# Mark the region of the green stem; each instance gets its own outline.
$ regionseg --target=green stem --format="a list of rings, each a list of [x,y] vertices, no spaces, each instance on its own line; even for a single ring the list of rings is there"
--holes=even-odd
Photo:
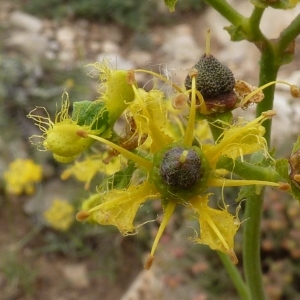
[[[244,272],[246,283],[249,289],[251,295],[251,299],[260,300],[265,300],[266,298],[263,285],[263,281],[261,268],[260,245],[261,237],[260,233],[261,229],[261,222],[263,202],[263,191],[260,195],[256,195],[254,191],[252,196],[248,196],[246,203],[245,215],[245,219],[243,231],[243,250]]]
[[[239,176],[244,179],[251,180],[258,180],[263,181],[278,182],[283,180],[280,175],[275,169],[268,167],[264,167],[255,165],[251,163],[245,161],[241,161],[241,159],[236,159],[234,162],[231,158],[225,157],[221,157],[217,164],[217,168],[223,168]]]
[[[265,300],[266,296],[264,291],[261,264],[260,250],[261,234],[261,219],[263,207],[263,197],[264,193],[263,191],[258,195],[253,192],[252,196],[249,196],[246,202],[245,216],[246,222],[244,223],[243,240],[243,250],[244,272],[247,285],[251,294],[252,299],[259,300]],[[277,58],[274,54],[274,47],[269,41],[262,50],[260,65],[260,78],[259,87],[271,81],[276,80],[279,67]],[[264,91],[265,99],[257,105],[256,115],[259,116],[262,112],[273,108],[273,103],[275,87],[274,85],[267,87]],[[266,130],[265,137],[268,144],[270,143],[271,129],[271,120],[267,120],[263,124]]]
[[[238,26],[242,24],[244,22],[245,18],[245,17],[238,12],[229,4],[224,0],[205,0],[205,2],[212,7],[217,11],[225,18],[231,23],[236,26]]]
[[[232,263],[228,255],[225,254],[219,251],[217,251],[219,257],[226,269],[230,278],[235,286],[242,300],[251,300],[248,289],[239,272],[237,268]]]
[[[297,15],[297,16],[281,34],[278,40],[278,52],[283,54],[286,49],[291,43],[300,33],[300,14]]]

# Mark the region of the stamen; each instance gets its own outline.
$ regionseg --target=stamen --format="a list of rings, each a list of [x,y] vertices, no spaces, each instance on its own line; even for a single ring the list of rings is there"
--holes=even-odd
[[[190,112],[187,126],[185,135],[184,140],[183,142],[184,146],[189,147],[191,146],[194,138],[195,115],[196,113],[196,76],[198,72],[195,68],[190,71],[190,75],[192,79],[192,94],[191,99]]]
[[[81,211],[76,214],[76,219],[79,221],[83,221],[87,219],[90,215],[90,212],[88,211]]]
[[[251,180],[238,180],[226,179],[210,178],[208,181],[208,186],[228,186],[226,187],[233,186],[240,186],[257,185],[272,186],[280,188],[282,185],[283,187],[283,183],[279,183],[267,181]]]
[[[129,151],[107,140],[99,136],[88,134],[88,137],[92,138],[105,144],[116,150],[126,157],[126,158],[130,159],[146,169],[146,170],[150,172],[152,169],[153,164],[149,161],[148,160]]]
[[[295,85],[291,85],[291,84],[285,81],[279,80],[275,81],[273,81],[269,82],[262,86],[256,89],[247,95],[243,100],[241,104],[242,107],[247,103],[249,99],[259,92],[268,87],[272,85],[274,85],[278,83],[284,84],[290,86],[290,88],[292,96],[293,96],[292,91],[293,89],[296,94],[296,92]]]
[[[279,189],[283,191],[288,192],[291,188],[290,184],[289,184],[285,182],[280,182],[278,183],[279,185]]]
[[[128,70],[127,74],[127,78],[126,79],[128,84],[131,85],[136,83],[135,77],[134,70]]]
[[[83,138],[87,138],[88,137],[88,133],[86,131],[82,130],[77,130],[76,133],[77,135]]]
[[[290,91],[291,95],[295,98],[299,98],[300,96],[300,92],[299,87],[295,85],[291,85],[290,87]]]
[[[154,260],[154,256],[148,255],[148,256],[145,262],[144,267],[146,270],[149,270],[151,267]]]
[[[171,84],[171,85],[174,89],[180,93],[183,93],[183,90],[177,85],[171,82],[170,81],[169,79],[161,75],[149,70],[139,69],[133,70],[136,72],[141,72],[150,74],[155,77],[156,77],[165,82],[169,84]]]
[[[230,249],[222,234],[221,234],[219,230],[215,224],[211,219],[208,214],[207,216],[206,214],[205,219],[208,224],[218,237],[221,242],[226,250],[228,251]]]
[[[173,213],[176,206],[176,201],[169,201],[165,210],[163,219],[156,236],[149,256],[146,262],[145,267],[146,268],[150,268],[152,263],[154,259],[154,254],[157,247],[159,241],[170,219]]]

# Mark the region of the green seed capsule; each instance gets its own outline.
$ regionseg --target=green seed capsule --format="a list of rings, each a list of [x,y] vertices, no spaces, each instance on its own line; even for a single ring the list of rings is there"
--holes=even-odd
[[[194,146],[188,148],[176,143],[168,146],[155,154],[153,168],[150,174],[150,180],[154,183],[161,194],[163,199],[171,199],[179,201],[187,201],[192,197],[200,194],[206,190],[206,183],[210,169],[209,165],[206,158],[199,147]]]
[[[201,162],[200,158],[194,150],[185,150],[179,147],[170,149],[168,152],[166,152],[163,158],[160,170],[161,177],[169,186],[174,187],[178,187],[184,189],[190,188],[197,182],[201,175],[200,173],[201,169]]]

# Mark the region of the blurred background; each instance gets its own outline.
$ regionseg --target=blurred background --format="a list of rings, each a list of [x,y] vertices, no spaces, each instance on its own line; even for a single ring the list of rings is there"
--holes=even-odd
[[[193,235],[192,227],[194,220],[187,218],[187,212],[182,208],[174,215],[160,244],[155,263],[151,271],[143,272],[143,261],[150,248],[159,223],[160,203],[146,204],[142,209],[149,219],[157,220],[139,228],[139,235],[122,237],[116,229],[79,223],[73,219],[82,200],[95,191],[84,188],[84,184],[72,177],[64,181],[59,178],[67,167],[54,162],[51,153],[37,151],[28,141],[29,136],[39,133],[38,128],[25,116],[37,106],[45,106],[52,117],[60,105],[63,91],[69,92],[71,102],[83,100],[94,100],[97,96],[97,78],[91,78],[88,74],[91,69],[86,66],[107,57],[114,67],[121,69],[141,68],[150,69],[171,77],[174,82],[181,86],[188,71],[198,60],[205,50],[205,32],[210,27],[212,32],[211,53],[231,68],[237,78],[257,86],[259,53],[255,46],[245,42],[233,43],[224,28],[229,23],[200,0],[178,0],[176,13],[169,13],[162,0],[84,0],[80,1],[64,0],[0,0],[0,198],[0,299],[7,300],[39,299],[60,300],[84,299],[119,300],[178,299],[182,300],[239,299],[229,279],[216,254],[205,246],[195,245],[187,237]],[[273,190],[267,190],[263,226],[262,257],[266,287],[271,299],[300,299],[300,210],[297,202]],[[280,113],[274,118],[273,143],[277,149],[277,156],[288,157],[300,128],[300,108],[298,100],[292,100],[287,90],[278,86],[274,108]],[[285,12],[267,9],[262,24],[263,31],[268,37],[276,38],[300,10]],[[296,39],[295,61],[282,68],[278,78],[300,85],[300,66],[299,39]],[[65,224],[57,227],[45,213],[50,210],[55,217],[62,213],[71,216]],[[232,1],[234,8],[248,16],[251,12],[251,4],[247,1]],[[225,192],[225,199],[229,205],[234,205],[237,190],[233,189]],[[241,235],[237,234],[236,250],[242,269],[241,246]],[[236,111],[236,115],[251,118],[255,109],[251,108],[247,111]],[[141,76],[137,78],[142,86],[149,78]],[[99,181],[100,175],[91,182],[92,189]],[[220,199],[220,194],[216,193],[215,198]]]

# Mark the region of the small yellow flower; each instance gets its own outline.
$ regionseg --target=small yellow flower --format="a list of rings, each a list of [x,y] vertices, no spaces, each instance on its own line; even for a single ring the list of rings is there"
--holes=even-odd
[[[79,155],[90,147],[95,141],[90,138],[83,138],[76,133],[79,131],[84,131],[90,134],[97,135],[101,135],[105,137],[110,137],[113,125],[133,99],[133,95],[132,80],[130,76],[131,72],[122,70],[113,70],[108,67],[108,63],[105,61],[100,63],[96,63],[94,66],[100,74],[99,76],[102,82],[99,89],[102,93],[99,99],[92,101],[83,101],[74,103],[72,116],[69,115],[70,100],[67,93],[64,93],[62,103],[60,110],[56,113],[54,121],[52,121],[47,111],[44,107],[38,107],[31,111],[26,117],[33,119],[41,131],[42,135],[33,135],[30,139],[31,143],[39,145],[40,150],[47,150],[52,152],[54,157],[58,162],[67,163],[74,161]],[[41,115],[40,110],[44,111],[44,115]]]
[[[16,159],[9,165],[9,169],[4,173],[4,178],[6,185],[6,191],[10,194],[19,195],[23,193],[30,195],[34,192],[35,188],[34,189],[35,184],[41,181],[42,177],[42,167],[30,159]]]
[[[52,205],[48,210],[44,212],[44,216],[47,221],[50,225],[52,227],[55,229],[62,231],[67,231],[70,227],[72,224],[74,220],[74,208],[71,204],[64,200],[59,199],[55,199],[52,204]]]
[[[164,217],[154,241],[150,255],[145,267],[150,268],[158,242],[177,205],[181,204],[189,208],[198,215],[200,227],[200,237],[194,238],[196,242],[209,245],[212,249],[221,251],[229,255],[233,262],[238,263],[234,251],[234,237],[240,223],[237,217],[230,215],[225,206],[222,210],[208,207],[208,187],[216,187],[256,185],[267,185],[275,187],[281,187],[281,183],[256,180],[228,179],[222,176],[223,172],[216,167],[218,160],[222,157],[228,157],[234,160],[239,157],[256,152],[261,150],[267,157],[268,153],[266,142],[263,137],[264,131],[261,123],[276,113],[272,111],[267,112],[250,122],[240,121],[233,125],[224,123],[224,131],[219,140],[214,145],[202,143],[198,134],[200,130],[195,130],[196,102],[196,96],[201,97],[200,93],[195,90],[195,77],[192,77],[191,102],[189,116],[183,134],[170,136],[165,133],[165,127],[160,125],[173,121],[172,117],[163,112],[162,104],[158,103],[150,106],[149,101],[157,99],[163,100],[162,96],[153,98],[149,94],[133,87],[137,102],[129,106],[129,110],[134,111],[132,115],[136,122],[141,134],[146,133],[153,140],[147,155],[137,149],[137,154],[130,151],[101,137],[82,132],[79,134],[83,136],[95,139],[111,147],[127,158],[132,160],[140,166],[147,174],[142,183],[137,184],[133,182],[126,189],[120,190],[109,190],[100,194],[96,201],[90,200],[87,205],[83,204],[82,211],[77,214],[77,220],[91,219],[103,225],[114,225],[125,235],[137,233],[134,221],[138,208],[147,200],[161,198],[163,205]],[[196,140],[199,144],[195,145]]]
[[[121,167],[121,163],[120,158],[113,158],[109,164],[103,164],[103,155],[92,155],[87,157],[83,160],[79,161],[75,161],[74,165],[71,166],[64,171],[61,175],[61,179],[64,180],[68,179],[72,174],[78,181],[85,182],[85,189],[89,189],[90,183],[96,174],[102,172],[108,175],[114,174],[115,172],[119,171]]]

